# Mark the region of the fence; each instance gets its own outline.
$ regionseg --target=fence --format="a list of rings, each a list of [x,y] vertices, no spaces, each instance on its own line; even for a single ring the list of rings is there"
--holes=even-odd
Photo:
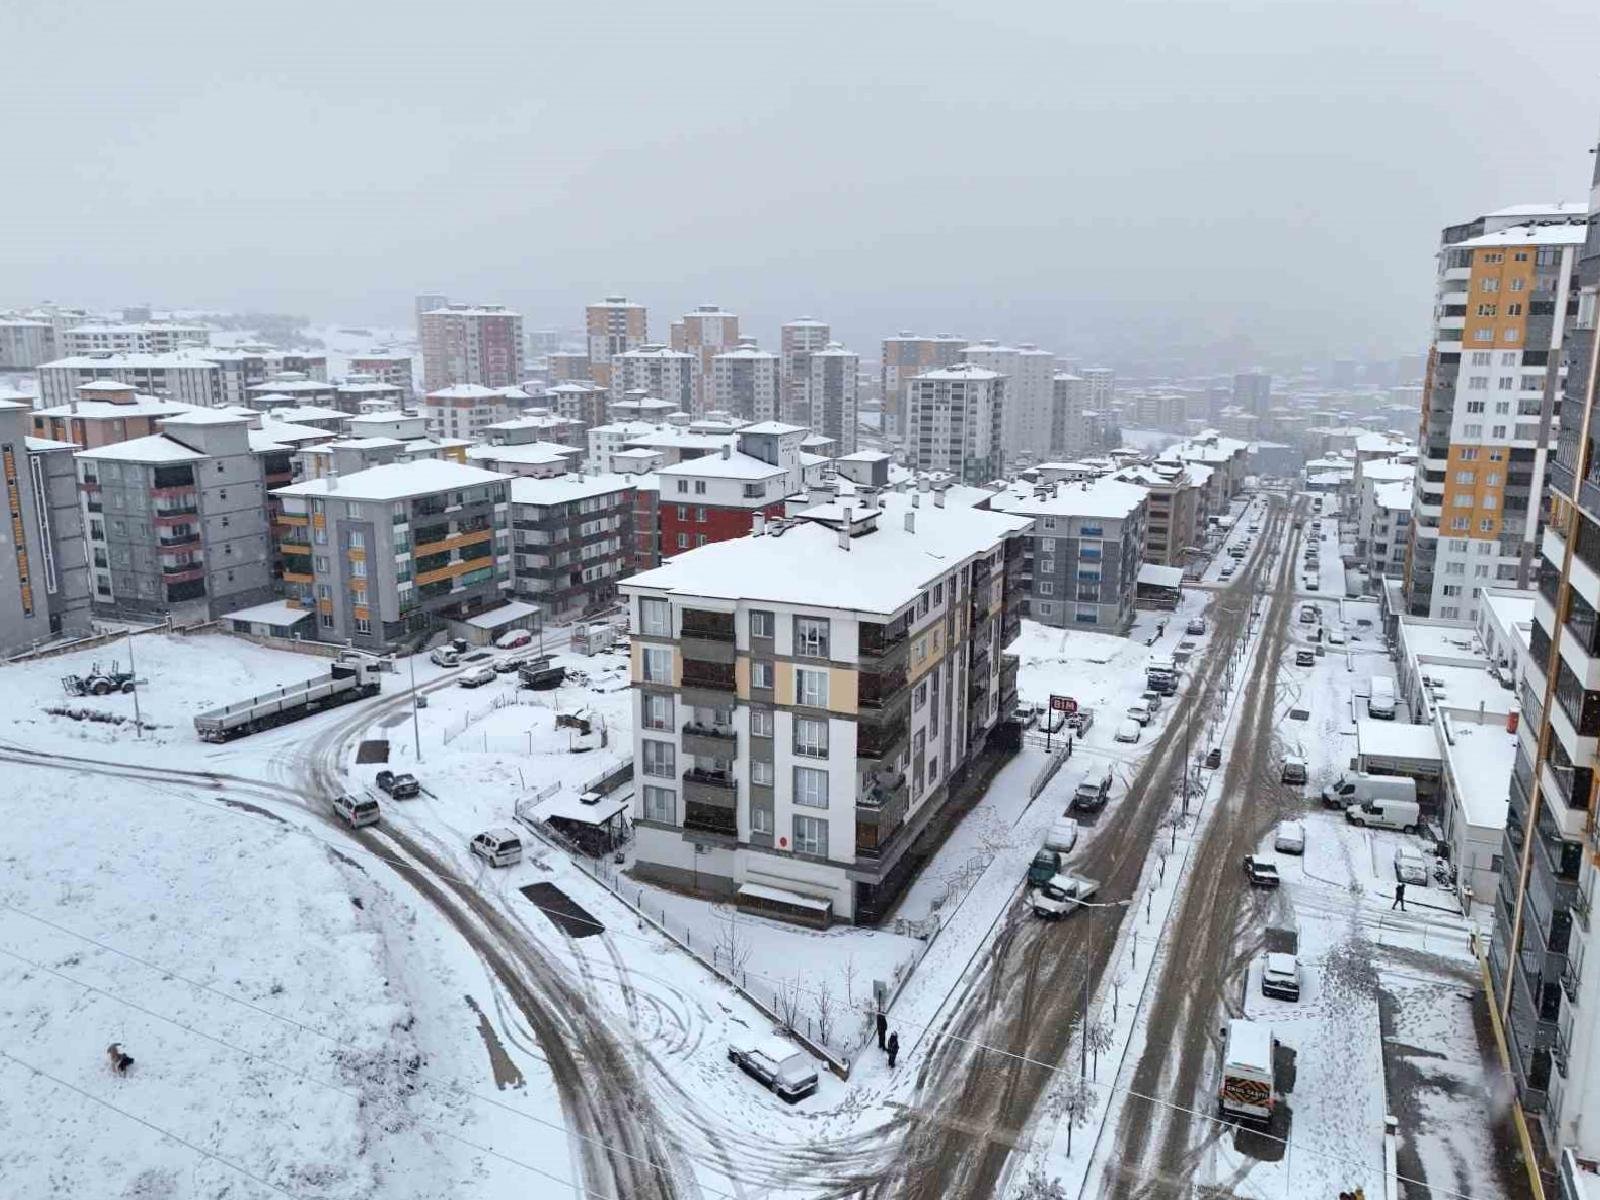
[[[1068,733],[1056,740],[1058,744],[1051,749],[1046,761],[1030,785],[1029,794],[1030,800],[1036,799],[1063,765],[1072,752],[1072,736]]]
[[[257,634],[239,631],[229,631],[232,636],[269,648],[334,659],[351,648],[348,645],[318,641],[304,638]]]
[[[18,653],[7,658],[6,662],[15,663],[48,659],[102,646],[124,640],[130,636],[140,636],[153,633],[189,632],[190,627],[178,628],[170,618],[157,624],[141,628],[108,631],[91,635],[68,642],[43,645]]]
[[[454,721],[443,728],[442,743],[448,745],[464,734],[473,725],[486,719],[495,712],[508,707],[550,707],[534,694],[526,694],[519,690],[514,692],[504,692],[494,697],[490,703],[478,709],[470,710],[462,715],[458,726]],[[492,739],[485,733],[482,739],[483,750],[487,752],[494,748],[495,752],[533,754],[533,731],[529,730],[526,734],[512,735],[497,735]],[[495,743],[494,747],[489,746],[491,741]]]

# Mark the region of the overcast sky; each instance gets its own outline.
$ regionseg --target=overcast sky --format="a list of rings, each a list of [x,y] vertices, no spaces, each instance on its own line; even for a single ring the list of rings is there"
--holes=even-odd
[[[0,178],[0,306],[49,299],[98,305],[266,307],[348,322],[407,322],[416,291],[519,305],[531,326],[580,326],[582,304],[614,291],[649,304],[653,336],[684,308],[713,300],[739,313],[765,343],[789,316],[816,314],[868,357],[897,328],[994,336],[1097,357],[1153,354],[1168,340],[1308,355],[1421,351],[1426,339],[1434,242],[1440,226],[1510,202],[1585,197],[1600,118],[1600,23],[1593,0],[1527,0],[1511,10],[1488,0],[1115,0],[1111,3],[970,1],[481,3],[328,0],[248,5],[3,0],[0,27],[6,108]]]

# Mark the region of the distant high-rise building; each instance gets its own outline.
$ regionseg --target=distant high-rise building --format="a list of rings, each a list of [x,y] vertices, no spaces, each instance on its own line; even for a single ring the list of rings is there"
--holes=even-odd
[[[613,404],[621,402],[630,391],[641,390],[644,395],[668,402],[684,412],[695,411],[696,396],[700,394],[700,358],[695,354],[649,343],[612,357],[610,387]]]
[[[883,407],[883,432],[887,438],[898,441],[906,435],[908,422],[907,390],[910,380],[917,375],[959,362],[968,340],[951,334],[922,337],[906,330],[883,340],[881,362],[881,400]]]
[[[450,298],[441,294],[419,294],[415,299],[415,308],[416,326],[420,335],[423,314],[448,307]]]
[[[908,463],[918,471],[945,472],[966,483],[979,484],[995,478],[1001,472],[1003,419],[1007,377],[972,363],[962,362],[915,376],[909,381],[906,448]]]
[[[1271,406],[1272,388],[1272,376],[1266,372],[1253,371],[1235,374],[1233,380],[1233,404],[1256,416],[1264,415]]]
[[[648,340],[646,309],[644,305],[630,302],[624,296],[609,296],[600,302],[588,305],[586,309],[586,329],[588,345],[589,374],[583,377],[608,388],[611,382],[612,360],[615,355],[636,349]]]
[[[1036,457],[1049,441],[1053,400],[1054,355],[1033,345],[1010,347],[989,339],[962,349],[962,359],[1007,376],[1005,415],[1002,443],[1006,459],[1013,459],[1026,452]]]
[[[1506,208],[1445,229],[1438,249],[1434,333],[1424,385],[1421,448],[1417,469],[1406,576],[1406,604],[1413,615],[1474,621],[1482,587],[1531,587],[1537,567],[1536,540],[1550,451],[1558,437],[1557,404],[1565,371],[1565,346],[1577,312],[1573,275],[1585,236],[1586,204],[1557,204]]]
[[[1048,449],[1052,457],[1077,458],[1099,447],[1094,428],[1083,418],[1088,405],[1089,386],[1080,376],[1068,373],[1056,373],[1052,380],[1052,405]]]
[[[1076,372],[1088,386],[1088,410],[1108,413],[1112,411],[1115,394],[1115,370],[1105,367],[1088,367]]]
[[[459,384],[473,384],[493,388],[514,386],[524,379],[524,344],[521,315],[501,305],[451,304],[420,314],[420,335],[424,373],[424,391],[431,392]]]
[[[831,330],[828,324],[809,317],[803,317],[786,323],[781,328],[782,392],[781,405],[784,412],[810,407],[803,393],[810,380],[809,354],[827,347],[831,339]]]
[[[809,428],[815,433],[834,440],[836,454],[852,454],[857,448],[858,390],[860,357],[837,343],[830,343],[821,349],[807,352],[806,359],[807,374],[800,407],[784,418],[791,423]]]
[[[712,406],[715,410],[729,413],[748,422],[776,420],[779,412],[780,364],[778,356],[759,349],[754,338],[742,338],[735,348],[716,355],[713,361]]]
[[[738,317],[714,304],[702,305],[671,324],[671,346],[673,350],[693,354],[698,361],[692,412],[698,415],[707,409],[714,358],[718,354],[735,347],[739,341]]]

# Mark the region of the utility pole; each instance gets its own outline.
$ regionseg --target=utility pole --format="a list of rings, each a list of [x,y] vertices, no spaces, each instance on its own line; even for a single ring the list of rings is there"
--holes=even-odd
[[[142,738],[142,721],[138,682],[134,657],[133,633],[130,629],[128,636],[129,669],[130,679],[133,685],[133,689],[136,725],[136,738]]]
[[[1080,1023],[1080,1079],[1087,1078],[1087,1031],[1088,993],[1088,966],[1086,962],[1082,976]]]
[[[415,677],[415,651],[409,657],[412,696],[413,704],[413,722],[415,755],[419,765],[422,761],[422,756],[420,742],[420,728],[418,712],[418,696]]]

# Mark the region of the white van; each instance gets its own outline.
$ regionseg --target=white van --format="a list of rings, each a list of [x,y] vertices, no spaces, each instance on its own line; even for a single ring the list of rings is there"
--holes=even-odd
[[[1273,1068],[1273,1051],[1276,1044],[1269,1025],[1237,1017],[1223,1027],[1224,1044],[1218,1106],[1222,1114],[1265,1124],[1271,1121],[1276,1103]]]
[[[1413,833],[1417,831],[1420,821],[1420,809],[1416,801],[1376,797],[1346,807],[1347,821],[1353,825]]]
[[[440,646],[431,651],[429,656],[431,661],[436,665],[448,668],[457,666],[460,662],[460,654],[450,646]]]
[[[1371,680],[1367,708],[1369,717],[1375,720],[1395,720],[1396,705],[1393,681],[1389,677],[1373,676]]]
[[[1374,799],[1387,799],[1416,802],[1416,780],[1406,777],[1348,772],[1323,789],[1322,797],[1325,806],[1332,808],[1346,808]]]
[[[476,834],[470,845],[471,853],[487,862],[490,867],[512,866],[522,860],[522,846],[519,835],[513,830],[501,826]]]

